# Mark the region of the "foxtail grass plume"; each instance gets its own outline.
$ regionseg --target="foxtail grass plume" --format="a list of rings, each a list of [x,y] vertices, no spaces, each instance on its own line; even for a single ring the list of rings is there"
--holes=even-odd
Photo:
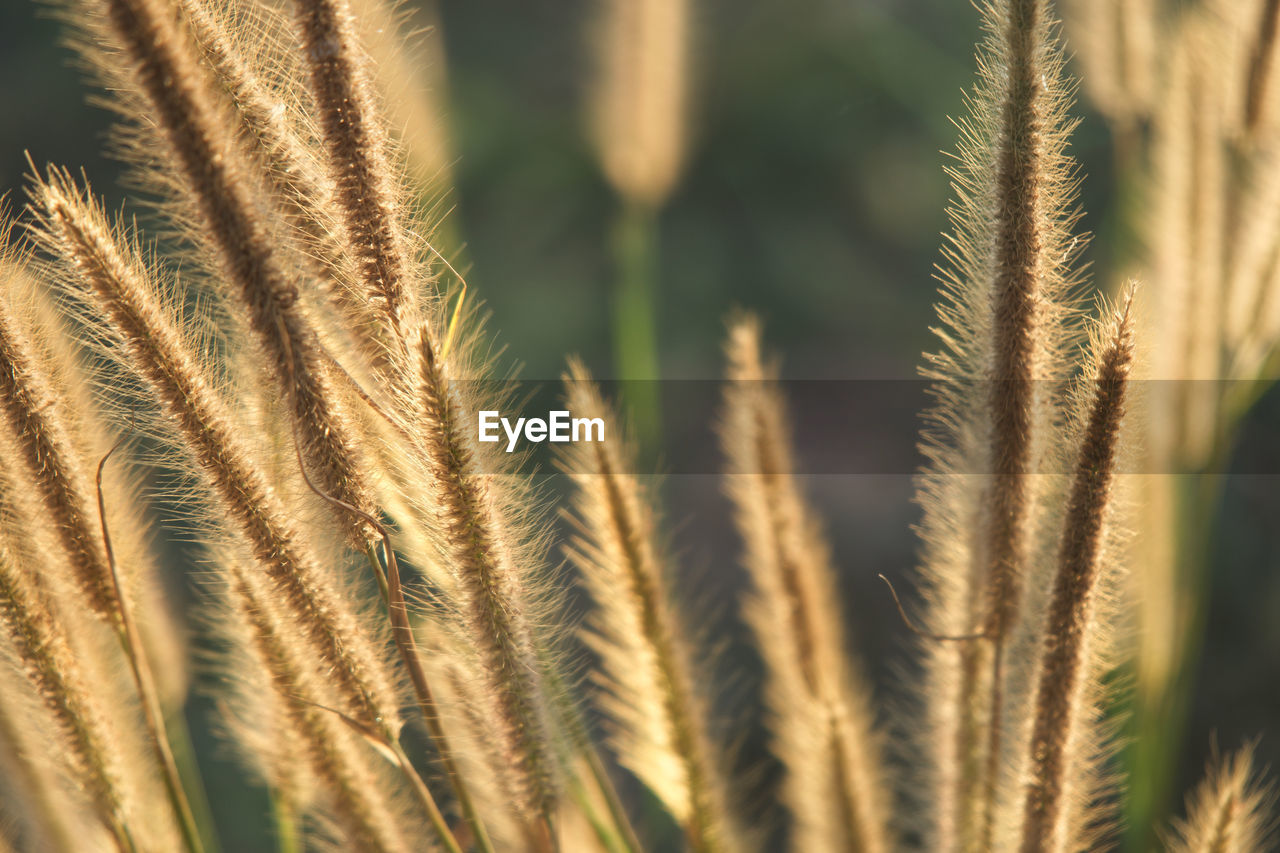
[[[526,829],[528,843],[541,850],[552,845],[550,819],[560,792],[554,764],[547,691],[542,679],[532,609],[537,599],[530,587],[539,581],[535,565],[523,560],[532,554],[520,539],[523,532],[518,516],[504,495],[510,479],[501,475],[502,468],[470,435],[475,409],[451,376],[454,364],[465,364],[465,346],[443,358],[431,328],[424,324],[414,340],[421,371],[417,384],[417,462],[428,486],[420,497],[422,516],[430,521],[439,560],[451,570],[460,633],[474,648],[479,669],[473,675],[481,686],[500,767],[495,769]]]
[[[725,411],[721,433],[728,460],[727,490],[735,506],[738,529],[746,544],[745,563],[755,585],[746,611],[767,668],[765,687],[774,749],[786,771],[783,797],[793,815],[793,848],[807,850],[857,850],[873,853],[894,849],[889,825],[893,798],[881,762],[883,736],[875,724],[869,684],[846,655],[844,617],[838,608],[837,582],[822,531],[795,481],[790,434],[775,368],[762,363],[759,323],[746,317],[730,327]]]
[[[11,683],[5,679],[5,703],[0,704],[0,796],[3,800],[2,819],[15,844],[35,849],[70,850],[78,846],[91,851],[105,850],[109,842],[61,768],[39,758],[57,752],[57,739],[49,720],[45,719],[38,700],[26,685]]]
[[[367,301],[380,309],[384,345],[393,364],[398,360],[402,378],[406,368],[408,332],[414,319],[415,295],[407,241],[399,214],[398,185],[391,179],[397,174],[390,158],[388,135],[373,101],[368,66],[348,0],[294,0],[293,6],[299,45],[307,66],[308,82],[326,152],[346,242],[357,265]]]
[[[684,158],[689,67],[689,9],[687,0],[601,0],[598,39],[599,74],[594,95],[596,139],[605,174],[622,198],[644,208],[660,207],[676,183]]]
[[[0,371],[0,401],[12,440],[21,447],[24,464],[29,466],[30,479],[64,551],[67,565],[90,609],[113,626],[118,620],[117,600],[100,537],[96,510],[92,503],[90,478],[66,425],[69,418],[42,364],[41,358],[8,301],[18,294],[8,285],[0,295],[0,359],[5,369]]]
[[[122,775],[123,760],[94,689],[85,679],[63,631],[30,568],[21,565],[7,545],[0,552],[0,628],[4,635],[3,657],[6,695],[23,690],[15,678],[24,678],[39,698],[44,710],[56,728],[60,749],[58,761],[64,763],[77,788],[84,791],[95,815],[121,851],[137,851],[137,843],[130,828],[127,785]]]
[[[370,58],[369,72],[376,78],[376,87],[388,116],[390,127],[415,181],[431,194],[441,194],[451,189],[454,164],[453,143],[449,137],[448,68],[440,11],[436,2],[422,3],[412,10],[386,0],[353,0],[352,6],[360,32],[361,41]]]
[[[1133,152],[1152,140],[1147,235],[1154,310],[1088,320],[1077,305],[1076,175],[1066,152],[1071,94],[1048,0],[983,0],[978,82],[960,122],[935,352],[923,368],[935,397],[922,441],[922,618],[903,614],[921,643],[917,712],[900,725],[913,744],[892,750],[849,641],[832,554],[796,473],[778,367],[762,355],[757,321],[733,323],[721,437],[750,587],[743,610],[764,662],[764,725],[780,771],[742,784],[729,771],[711,693],[722,675],[695,625],[660,526],[657,491],[637,473],[662,424],[656,392],[628,397],[635,431],[627,435],[580,363],[569,367],[566,409],[605,425],[605,441],[578,442],[560,461],[572,485],[567,551],[578,572],[554,571],[554,525],[522,457],[476,434],[477,413],[503,407],[498,360],[474,308],[440,283],[428,195],[440,191],[414,154],[422,118],[404,110],[404,17],[383,0],[54,0],[121,123],[111,143],[163,231],[154,249],[62,168],[33,175],[21,233],[1,229],[0,354],[0,766],[5,774],[0,846],[135,852],[202,848],[208,820],[176,796],[199,768],[179,767],[157,720],[182,718],[186,683],[179,663],[159,716],[131,623],[152,647],[166,642],[152,578],[156,575],[139,483],[159,485],[158,511],[199,549],[199,656],[225,740],[268,794],[280,849],[638,852],[679,832],[690,850],[738,852],[778,838],[792,850],[885,852],[911,840],[936,851],[1062,851],[1103,846],[1116,821],[1117,668],[1124,664],[1118,589],[1126,568],[1122,423],[1135,348],[1154,352],[1154,377],[1251,380],[1241,395],[1215,386],[1200,409],[1187,382],[1152,418],[1172,428],[1143,436],[1150,465],[1210,466],[1273,366],[1280,319],[1280,138],[1275,117],[1277,2],[1214,0],[1162,20],[1161,3],[1078,0],[1090,89]],[[595,139],[606,177],[618,194],[618,372],[632,379],[658,376],[654,289],[660,212],[680,176],[688,134],[691,5],[680,0],[602,0]],[[1169,839],[1176,851],[1265,846],[1269,801],[1242,752],[1202,785]],[[1171,634],[1195,624],[1172,579],[1201,555],[1207,506],[1162,486],[1141,498],[1165,573],[1144,598],[1167,607]],[[1127,806],[1146,828],[1164,775],[1145,769]],[[580,582],[588,621],[572,643],[559,633],[578,628],[566,578]],[[578,705],[582,644],[593,654],[595,687]],[[1139,715],[1169,694],[1142,684],[1132,704]],[[790,813],[781,819],[745,792],[769,790]],[[1168,642],[1163,666],[1170,682],[1184,649]],[[596,752],[593,725],[602,717],[610,749]]]
[[[1121,455],[1121,433],[1126,410],[1126,392],[1134,355],[1129,296],[1119,314],[1096,333],[1090,370],[1077,395],[1079,441],[1046,617],[1026,764],[1027,781],[1020,848],[1025,853],[1082,849],[1097,845],[1101,820],[1097,812],[1109,793],[1100,766],[1110,744],[1104,717],[1102,682],[1114,662],[1115,625],[1103,599],[1113,594],[1122,550],[1115,547],[1115,483]]]
[[[1149,117],[1155,105],[1160,58],[1158,53],[1161,33],[1166,25],[1161,0],[1069,0],[1063,4],[1070,44],[1082,67],[1081,77],[1086,94],[1122,134],[1130,136],[1136,132],[1140,123]]]
[[[618,420],[606,407],[585,369],[575,362],[566,377],[568,408],[578,416],[604,422],[606,441],[576,444],[563,465],[576,485],[573,520],[577,531],[569,553],[598,609],[587,628],[586,641],[601,657],[600,683],[607,697],[603,703],[612,723],[612,740],[622,763],[636,773],[681,825],[691,850],[704,852],[740,850],[715,748],[708,732],[709,703],[694,663],[698,656],[683,617],[676,608],[670,570],[662,554],[653,499],[633,472],[636,460],[625,439],[618,437]]]
[[[1023,707],[1005,708],[1004,651],[1022,624],[1024,592],[1046,509],[1042,472],[1060,440],[1053,427],[1061,404],[1052,391],[1066,376],[1070,313],[1066,295],[1075,281],[1072,265],[1081,241],[1070,233],[1076,217],[1071,205],[1077,180],[1064,148],[1073,123],[1066,114],[1071,89],[1061,78],[1062,57],[1047,4],[1036,0],[1005,0],[982,4],[986,39],[979,55],[979,85],[969,99],[969,117],[960,122],[961,140],[951,174],[956,200],[949,212],[953,228],[944,247],[943,301],[939,308],[941,351],[928,357],[925,372],[938,402],[929,415],[922,446],[929,461],[920,484],[928,633],[970,640],[926,643],[924,743],[928,744],[930,811],[935,817],[930,846],[948,851],[989,848],[1009,735],[1020,730]]]
[[[426,829],[405,815],[404,796],[389,785],[386,776],[388,768],[381,754],[371,749],[364,736],[325,703],[333,689],[315,671],[306,649],[293,638],[298,626],[274,605],[274,592],[248,567],[233,562],[222,565],[235,615],[246,623],[256,663],[268,676],[288,730],[286,735],[302,754],[293,757],[306,762],[312,784],[321,794],[308,810],[312,818],[332,825],[342,848],[376,851],[411,851],[431,844]]]
[[[182,182],[189,202],[193,241],[213,255],[216,274],[228,285],[230,300],[269,360],[295,423],[305,464],[324,493],[371,515],[374,509],[370,473],[356,441],[347,402],[337,389],[332,364],[320,346],[303,293],[284,268],[288,254],[257,199],[264,196],[261,184],[234,142],[222,109],[213,100],[191,36],[157,0],[82,0],[87,22],[102,43],[116,47],[127,59],[131,90],[154,118],[156,140]],[[352,544],[361,548],[371,533],[361,517],[343,510],[336,513]],[[86,57],[101,66],[107,61],[100,52],[86,50]]]
[[[37,237],[61,262],[63,279],[70,292],[96,306],[109,325],[109,334],[123,346],[113,351],[128,360],[126,367],[147,382],[167,419],[177,428],[172,440],[195,460],[199,475],[214,496],[218,517],[228,520],[275,585],[279,603],[294,613],[301,631],[332,678],[345,689],[346,712],[370,724],[396,729],[394,680],[383,671],[378,655],[341,599],[329,586],[319,560],[309,551],[279,499],[259,472],[257,456],[235,432],[232,413],[205,377],[199,356],[186,344],[182,329],[167,313],[153,277],[132,242],[123,242],[100,209],[64,173],[55,171],[35,188],[35,197],[43,212]]]
[[[1187,799],[1187,815],[1175,822],[1166,840],[1170,853],[1248,853],[1268,849],[1276,842],[1276,821],[1272,812],[1277,798],[1274,786],[1262,782],[1254,765],[1253,747],[1247,746],[1227,757],[1214,754],[1205,777]]]

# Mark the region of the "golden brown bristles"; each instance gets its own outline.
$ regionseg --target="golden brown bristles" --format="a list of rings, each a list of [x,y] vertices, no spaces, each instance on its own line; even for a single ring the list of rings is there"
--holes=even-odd
[[[65,175],[55,172],[33,192],[43,217],[36,237],[62,259],[70,286],[95,303],[118,337],[132,368],[147,381],[214,496],[219,516],[228,520],[253,558],[249,568],[224,560],[225,577],[237,618],[241,619],[274,688],[281,721],[294,733],[288,742],[301,744],[314,778],[311,784],[328,793],[322,801],[345,838],[363,850],[406,850],[412,847],[382,801],[369,745],[342,721],[346,716],[384,742],[394,742],[400,729],[395,679],[384,670],[380,631],[371,627],[335,589],[261,472],[255,453],[236,432],[230,411],[204,377],[199,362],[155,295],[155,286],[132,244],[120,244],[100,210],[90,204]]]
[[[730,328],[728,381],[722,438],[728,460],[728,491],[735,505],[738,528],[746,544],[745,562],[756,587],[747,612],[767,668],[767,693],[774,749],[787,770],[784,797],[794,817],[792,847],[804,850],[854,850],[886,853],[894,846],[888,829],[891,804],[880,763],[881,735],[875,730],[868,684],[847,657],[836,580],[819,525],[795,482],[789,431],[775,369],[761,365],[759,324],[744,318]]]
[[[477,463],[475,442],[469,433],[472,414],[462,409],[428,329],[420,329],[417,343],[422,371],[418,388],[420,450],[425,471],[425,504],[456,587],[459,615],[470,643],[474,644],[486,697],[492,704],[490,723],[496,748],[504,763],[508,793],[532,833],[542,835],[546,820],[553,814],[557,791],[549,735],[548,710],[542,688],[523,580],[530,575],[516,564],[496,494],[498,475],[482,470]]]
[[[0,822],[16,840],[36,849],[72,850],[77,844],[88,849],[102,848],[85,824],[82,805],[65,782],[60,768],[51,765],[43,756],[57,753],[57,738],[41,718],[38,701],[33,701],[27,685],[20,684],[21,675],[6,668],[0,679],[6,700],[0,704],[0,792],[3,796],[4,807]]]
[[[66,427],[69,415],[50,384],[35,348],[8,305],[12,292],[0,293],[0,403],[13,438],[23,452],[36,492],[41,496],[45,512],[64,549],[70,571],[92,611],[113,626],[118,620],[116,597],[99,537],[97,513],[93,504],[90,481]],[[7,275],[12,271],[0,268],[0,275]],[[5,291],[12,291],[5,280]]]
[[[303,251],[293,253],[306,266],[307,276],[337,307],[346,328],[334,329],[332,322],[324,328],[340,340],[354,342],[365,365],[377,365],[386,361],[386,342],[380,340],[379,319],[383,312],[375,311],[361,281],[353,281],[352,253],[338,232],[338,225],[330,211],[334,208],[335,189],[323,165],[303,139],[308,128],[292,104],[285,103],[271,81],[243,53],[230,26],[210,9],[207,0],[183,0],[184,14],[193,36],[218,80],[230,98],[252,144],[252,159],[262,172]]]
[[[387,119],[385,123],[393,134],[397,149],[402,150],[411,185],[422,188],[430,195],[447,193],[451,189],[455,154],[449,119],[447,61],[440,9],[436,3],[417,4],[411,7],[388,0],[350,0],[362,45],[369,57],[368,70]],[[430,226],[447,229],[451,226],[447,219]]]
[[[993,843],[1008,735],[1018,730],[1018,702],[1010,705],[1005,653],[1023,630],[1030,557],[1040,547],[1035,538],[1046,510],[1040,471],[1055,445],[1055,384],[1066,379],[1067,294],[1076,278],[1071,268],[1081,242],[1072,236],[1073,166],[1065,154],[1069,89],[1061,80],[1062,57],[1047,4],[1036,0],[1001,0],[983,4],[987,40],[979,56],[980,85],[970,99],[970,118],[963,122],[957,164],[950,169],[957,200],[950,212],[954,230],[944,247],[942,351],[930,357],[924,374],[933,380],[939,405],[930,413],[923,446],[930,462],[921,487],[931,617],[927,633],[944,636],[984,635],[982,640],[938,643],[929,649],[930,752],[934,754],[937,832],[932,844],[940,849],[983,850]]]
[[[1025,853],[1078,849],[1084,827],[1069,825],[1069,798],[1094,794],[1069,790],[1079,777],[1080,754],[1097,749],[1096,740],[1087,730],[1097,712],[1087,697],[1092,693],[1082,681],[1097,675],[1088,662],[1107,641],[1108,628],[1094,612],[1099,585],[1107,569],[1106,529],[1111,514],[1127,383],[1134,356],[1129,303],[1108,331],[1106,347],[1096,356],[1093,396],[1070,490],[1045,628],[1031,738],[1027,753],[1029,779],[1025,801],[1020,849]]]
[[[289,121],[289,109],[244,55],[228,27],[209,7],[207,0],[182,0],[184,15],[194,40],[206,58],[218,81],[232,100],[264,169],[265,174],[283,209],[305,243],[322,277],[344,276],[345,250],[320,217],[330,203],[332,187]],[[351,320],[358,330],[368,318],[354,312]],[[339,300],[347,295],[347,287],[333,287]]]
[[[1046,119],[1042,43],[1046,26],[1043,0],[1011,0],[999,24],[1004,39],[1008,78],[996,152],[994,262],[992,273],[993,330],[993,358],[990,389],[992,482],[986,524],[988,576],[983,630],[998,643],[1005,636],[1016,612],[1025,569],[1031,497],[1028,480],[1032,451],[1037,365],[1041,357],[1038,340],[1041,312],[1045,216],[1043,209],[1043,140]]]
[[[239,615],[250,627],[254,650],[275,691],[295,743],[300,744],[312,775],[311,783],[324,791],[325,814],[337,825],[350,849],[377,851],[406,851],[422,849],[423,839],[419,832],[405,827],[383,795],[372,760],[382,760],[359,735],[352,731],[335,711],[324,706],[323,698],[329,691],[327,684],[308,673],[314,668],[307,661],[307,650],[300,648],[291,635],[297,626],[294,620],[280,620],[272,600],[275,591],[258,583],[246,569],[235,564],[227,566],[229,588]]]
[[[255,199],[256,183],[245,169],[216,108],[210,104],[194,54],[195,48],[155,0],[92,0],[104,9],[113,39],[119,42],[132,64],[136,84],[154,112],[158,130],[193,199],[203,235],[218,257],[220,269],[264,352],[272,359],[298,429],[303,459],[323,492],[366,513],[373,515],[372,488],[332,375],[332,367],[303,308],[299,287],[288,278],[281,253],[273,248],[271,231]],[[361,548],[371,533],[359,518],[341,510],[338,514],[353,545]]]
[[[613,740],[622,762],[637,774],[679,822],[693,851],[728,851],[740,848],[707,727],[708,702],[694,664],[695,652],[689,633],[674,605],[674,591],[661,553],[652,498],[631,470],[635,463],[634,451],[618,434],[618,420],[606,407],[582,365],[573,362],[567,377],[567,407],[575,416],[604,422],[603,441],[579,443],[564,465],[577,487],[574,519],[578,532],[569,551],[598,607],[585,640],[602,658],[601,682],[608,695],[607,709],[613,724]]]
[[[183,684],[160,706],[136,638],[157,632],[140,482],[161,484],[157,516],[196,540],[210,688],[230,744],[271,798],[281,850],[642,853],[641,837],[703,853],[738,853],[780,842],[792,851],[886,853],[906,843],[942,853],[1064,853],[1103,846],[1122,803],[1144,832],[1166,776],[1147,767],[1126,802],[1113,775],[1120,708],[1181,710],[1169,688],[1196,623],[1175,582],[1195,580],[1216,501],[1157,484],[1145,498],[1156,543],[1144,606],[1167,611],[1160,655],[1133,668],[1145,682],[1130,700],[1116,680],[1133,663],[1120,640],[1125,426],[1136,339],[1152,338],[1157,379],[1180,380],[1146,441],[1150,471],[1204,467],[1225,456],[1234,422],[1259,391],[1195,381],[1268,376],[1280,341],[1280,0],[1205,0],[1167,16],[1164,0],[1079,0],[1093,91],[1114,127],[1120,170],[1149,158],[1152,189],[1142,225],[1160,285],[1150,331],[1127,310],[1094,324],[1080,308],[1075,168],[1067,154],[1071,96],[1051,0],[980,0],[985,35],[955,157],[935,351],[922,371],[934,396],[922,442],[920,619],[899,604],[920,645],[919,710],[897,726],[912,741],[890,761],[868,681],[849,647],[837,568],[795,462],[781,379],[751,318],[732,325],[722,438],[749,589],[742,612],[758,647],[765,708],[738,735],[765,735],[775,758],[739,785],[717,723],[718,660],[692,616],[661,526],[658,488],[634,469],[647,440],[632,442],[579,362],[564,377],[571,420],[604,426],[558,460],[573,489],[565,526],[543,513],[561,481],[530,475],[539,426],[503,417],[512,446],[490,441],[487,414],[532,415],[526,399],[509,399],[474,306],[437,287],[430,205],[444,161],[413,169],[414,135],[428,136],[408,99],[398,0],[55,0],[123,125],[113,139],[163,228],[153,251],[61,169],[33,178],[21,249],[0,233],[0,649],[0,833],[15,847],[146,852],[202,848],[201,807],[182,784],[200,776],[161,733],[188,713]],[[670,196],[685,158],[692,9],[687,0],[601,0],[598,159],[622,202],[618,344],[623,366],[650,363],[647,284],[657,212]],[[1265,846],[1268,801],[1241,753],[1201,787],[1171,843],[1177,853]],[[103,459],[113,428],[154,465],[136,466]],[[572,570],[560,575],[550,556],[566,526]],[[579,708],[576,671],[591,668],[596,689]],[[608,766],[594,747],[597,721],[608,735]],[[419,712],[431,739],[410,737]],[[174,809],[156,809],[165,782]]]
[[[16,660],[58,728],[73,776],[87,793],[98,818],[113,836],[119,849],[127,853],[134,850],[134,842],[129,833],[119,786],[119,757],[114,751],[114,738],[106,729],[101,713],[62,632],[39,588],[6,550],[0,548],[0,626]]]
[[[1187,798],[1187,816],[1175,822],[1167,840],[1167,849],[1172,853],[1252,853],[1273,848],[1276,838],[1276,816],[1272,813],[1276,803],[1276,793],[1273,786],[1261,782],[1253,766],[1253,747],[1247,746],[1227,758],[1218,757],[1216,748],[1205,778]]]
[[[392,357],[404,358],[406,343],[406,321],[411,319],[413,288],[408,280],[411,274],[406,240],[395,210],[395,188],[390,178],[396,173],[388,156],[386,132],[376,112],[366,78],[365,60],[355,34],[355,26],[346,0],[294,0],[296,23],[321,132],[349,249],[359,266],[367,299],[380,310],[386,338],[383,343]]]

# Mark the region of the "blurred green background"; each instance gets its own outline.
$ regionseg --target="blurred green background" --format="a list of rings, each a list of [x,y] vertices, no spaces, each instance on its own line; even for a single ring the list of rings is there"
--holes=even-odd
[[[978,13],[967,3],[945,0],[701,0],[694,4],[694,90],[685,175],[659,218],[658,322],[661,369],[665,377],[713,379],[720,375],[724,318],[734,305],[758,310],[791,379],[910,379],[931,339],[936,263],[949,192],[942,166],[957,134],[947,117],[963,114],[962,92],[972,84]],[[490,327],[525,377],[554,379],[575,352],[600,376],[612,376],[609,301],[614,274],[608,241],[619,203],[599,172],[584,117],[593,65],[586,42],[592,5],[578,0],[446,0],[437,9],[446,64],[449,134],[455,158],[452,215],[469,283],[493,315]],[[1217,532],[1206,644],[1197,671],[1193,708],[1176,789],[1185,791],[1199,776],[1214,735],[1225,750],[1260,734],[1263,763],[1280,762],[1280,479],[1240,476],[1226,482]],[[36,160],[83,168],[112,206],[125,201],[116,166],[100,154],[110,118],[86,103],[86,92],[49,14],[28,0],[2,0],[0,17],[0,191],[20,205],[26,150]],[[875,575],[881,571],[906,588],[916,549],[911,477],[903,475],[809,477],[810,493],[826,516],[845,586],[850,632],[887,709],[901,708],[910,674],[911,641]],[[735,541],[717,477],[670,477],[664,492],[675,545],[693,585],[712,603],[740,584]],[[1112,153],[1105,123],[1081,103],[1084,120],[1071,148],[1085,172],[1083,228],[1097,235],[1087,255],[1107,284],[1114,254]],[[766,791],[771,771],[761,756],[759,720],[743,706],[754,703],[758,665],[729,606],[709,626],[728,648],[718,673],[726,684],[724,709],[741,722],[743,776],[760,765],[750,789]],[[262,807],[256,794],[240,790],[236,771],[209,760],[210,789],[227,849],[253,850],[263,840],[243,810]],[[1265,458],[1274,472],[1280,439],[1280,399],[1266,397],[1243,432],[1236,471]],[[801,442],[810,470],[820,470],[823,447]],[[821,429],[823,441],[860,441]]]

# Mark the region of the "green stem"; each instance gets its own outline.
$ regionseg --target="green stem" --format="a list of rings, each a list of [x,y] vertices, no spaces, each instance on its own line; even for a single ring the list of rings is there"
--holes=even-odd
[[[272,812],[276,831],[277,849],[278,853],[301,853],[302,849],[298,831],[297,818],[296,812],[291,802],[277,792],[273,792],[272,799]]]
[[[660,399],[657,382],[660,378],[656,321],[657,305],[658,227],[657,212],[654,208],[634,203],[624,203],[613,236],[617,284],[613,307],[613,339],[617,377],[624,382],[622,395],[641,452],[655,451],[661,428]]]
[[[190,807],[192,811],[205,848],[213,851],[222,850],[208,797],[198,763],[189,728],[182,707],[173,709],[165,715],[169,742],[183,787],[188,795]]]
[[[132,610],[121,580],[108,527],[103,486],[103,473],[108,460],[119,446],[119,442],[99,460],[96,475],[96,489],[102,540],[116,600],[119,622],[116,633],[130,668],[152,748],[160,765],[169,802],[189,853],[204,853],[204,847],[169,742],[162,705],[157,692],[151,667],[132,614]]]

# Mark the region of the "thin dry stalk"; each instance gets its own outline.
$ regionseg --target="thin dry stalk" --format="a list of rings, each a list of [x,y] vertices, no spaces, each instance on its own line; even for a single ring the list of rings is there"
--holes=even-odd
[[[605,440],[578,444],[564,465],[577,486],[575,522],[578,530],[570,553],[598,607],[586,639],[602,658],[600,679],[608,695],[606,710],[613,722],[613,738],[621,760],[648,786],[682,826],[692,849],[699,851],[734,851],[739,843],[708,729],[708,702],[699,686],[694,645],[678,611],[657,540],[658,524],[650,495],[628,468],[635,465],[634,449],[616,436],[617,419],[606,407],[586,371],[575,362],[567,377],[567,407],[577,418],[598,419],[604,424]]]
[[[1031,738],[1028,750],[1030,778],[1025,797],[1021,846],[1023,853],[1076,849],[1082,827],[1067,826],[1066,818],[1080,755],[1098,750],[1086,728],[1094,713],[1083,681],[1092,675],[1088,660],[1105,641],[1105,626],[1100,625],[1093,608],[1106,567],[1106,528],[1111,510],[1127,384],[1134,353],[1129,304],[1108,333],[1106,347],[1096,358],[1094,394],[1071,488],[1045,630]]]
[[[775,369],[761,364],[759,325],[751,318],[733,324],[728,345],[729,365],[723,441],[729,461],[728,491],[735,505],[738,528],[747,546],[745,561],[756,587],[748,611],[767,670],[767,684],[774,748],[787,771],[784,796],[795,818],[793,845],[798,849],[886,851],[893,847],[888,827],[890,810],[880,759],[882,737],[875,729],[868,686],[846,655],[836,580],[819,526],[794,479],[790,435]]]
[[[59,731],[72,774],[87,793],[98,819],[110,833],[122,853],[133,853],[136,848],[125,815],[119,767],[121,758],[113,752],[113,739],[64,635],[52,612],[27,574],[13,559],[7,550],[0,550],[0,623],[18,661]]]
[[[186,846],[193,853],[203,853],[203,846],[170,744],[161,703],[152,672],[128,598],[124,591],[106,520],[107,516],[103,486],[103,470],[118,443],[99,462],[96,475],[97,506],[104,552],[118,606],[121,642],[130,667],[151,745],[161,769],[167,793]]]

